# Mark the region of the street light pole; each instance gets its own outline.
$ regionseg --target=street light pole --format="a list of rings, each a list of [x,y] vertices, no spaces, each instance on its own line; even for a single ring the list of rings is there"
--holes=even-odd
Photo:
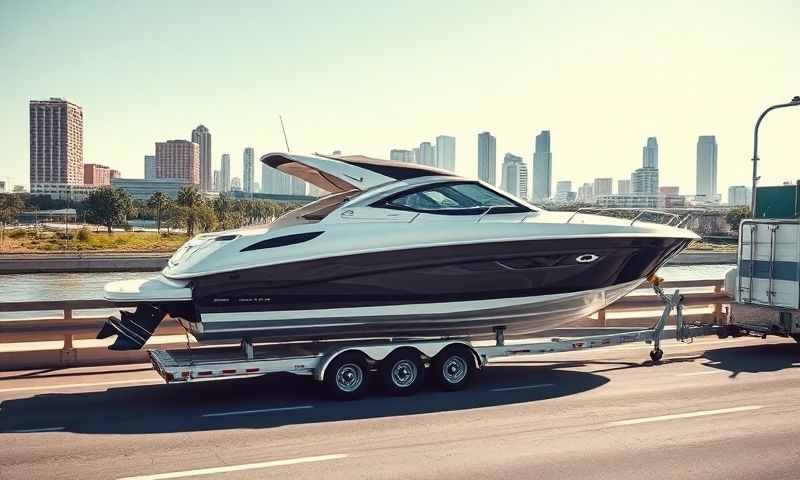
[[[790,102],[771,106],[762,112],[755,125],[754,132],[754,151],[752,160],[753,166],[751,200],[751,215],[755,218],[756,210],[756,188],[759,178],[757,173],[758,157],[758,137],[760,124],[766,115],[771,111],[780,108],[795,106],[800,106],[800,96],[794,96]]]

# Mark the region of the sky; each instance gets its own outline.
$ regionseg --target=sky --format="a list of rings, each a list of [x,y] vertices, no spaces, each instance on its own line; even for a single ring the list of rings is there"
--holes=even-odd
[[[390,148],[411,148],[442,134],[456,136],[456,173],[477,176],[477,134],[488,129],[497,137],[498,170],[506,151],[522,156],[530,166],[535,135],[548,128],[552,134],[553,180],[572,180],[574,187],[599,177],[626,178],[641,165],[642,147],[649,135],[659,138],[661,185],[679,185],[682,193],[694,194],[697,136],[716,135],[718,144],[718,190],[725,198],[728,186],[750,184],[753,124],[764,107],[800,96],[800,1],[553,1],[363,2],[177,1],[82,1],[0,0],[0,179],[27,186],[29,161],[28,101],[62,96],[84,107],[84,161],[109,165],[128,177],[143,177],[143,155],[153,154],[155,141],[185,138],[200,123],[213,133],[213,165],[218,169],[222,153],[232,154],[232,175],[241,176],[243,147],[254,146],[258,155],[285,149],[278,116],[283,115],[292,152],[341,152],[388,158]],[[800,107],[772,112],[762,126],[759,151],[762,185],[800,178]]]

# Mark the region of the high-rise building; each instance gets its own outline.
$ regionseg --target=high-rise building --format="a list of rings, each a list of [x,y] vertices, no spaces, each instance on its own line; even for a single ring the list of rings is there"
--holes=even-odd
[[[307,183],[299,178],[292,176],[290,179],[291,191],[289,192],[293,195],[307,195]]]
[[[658,168],[658,146],[656,137],[648,137],[646,144],[643,148],[643,159],[642,166],[645,168]]]
[[[106,166],[98,164],[89,163],[84,165],[84,174],[83,183],[84,185],[99,186],[106,186],[111,184],[111,169]]]
[[[261,191],[261,187],[260,182],[254,182],[253,192],[256,193],[260,193]]]
[[[156,155],[145,155],[144,158],[145,169],[145,174],[144,178],[147,180],[151,180],[157,178],[156,161]]]
[[[678,195],[680,194],[679,189],[680,191],[679,186],[660,186],[658,190],[660,194],[667,195]]]
[[[245,147],[243,154],[243,181],[242,190],[246,193],[254,193],[254,149],[251,147]]]
[[[743,185],[738,186],[733,186],[729,187],[728,192],[728,204],[731,206],[749,206],[751,203],[751,189]]]
[[[121,172],[118,170],[114,169],[110,169],[110,178],[112,179],[121,177]]]
[[[717,162],[718,148],[715,136],[711,135],[699,136],[697,144],[696,161],[696,195],[704,195],[707,197],[711,197],[717,194]]]
[[[613,192],[613,178],[595,178],[593,185],[593,193],[596,198],[602,195],[611,195]]]
[[[572,182],[570,181],[558,181],[556,184],[556,194],[561,193],[568,192],[572,191]]]
[[[579,186],[576,198],[577,202],[588,203],[593,203],[595,199],[593,192],[593,183],[585,183],[580,187]]]
[[[523,198],[527,198],[527,170],[522,157],[506,152],[502,166],[501,188],[505,191],[513,195]]]
[[[478,178],[483,181],[492,185],[496,185],[496,139],[489,131],[478,134]]]
[[[414,153],[412,150],[400,149],[392,149],[390,152],[390,160],[395,161],[410,163],[414,163]]]
[[[231,180],[231,191],[242,191],[242,182],[240,178],[238,177],[233,177]]]
[[[631,176],[631,185],[632,193],[635,194],[654,195],[658,193],[659,183],[659,170],[655,168],[640,168],[635,170]]]
[[[222,154],[221,160],[220,179],[220,192],[229,192],[231,189],[231,179],[230,158],[230,154],[224,153],[226,154]]]
[[[556,184],[556,193],[554,199],[558,202],[566,203],[575,201],[576,195],[574,191],[572,191],[572,181],[558,181]]]
[[[418,147],[416,147],[412,149],[414,157],[414,163],[415,163],[419,164],[421,159],[420,152],[420,148]]]
[[[434,166],[436,165],[436,161],[434,148],[430,142],[422,142],[419,147],[419,164],[423,165]]]
[[[262,167],[262,192],[269,194],[282,194],[286,195],[290,194],[292,189],[291,182],[292,177],[274,168],[264,165]]]
[[[220,171],[215,169],[213,172],[212,189],[212,191],[217,192],[221,191],[220,190]]]
[[[617,193],[620,195],[627,195],[631,193],[631,180],[629,179],[620,179],[622,180],[618,180],[618,184]]]
[[[436,167],[453,172],[455,169],[455,137],[443,135],[436,137],[436,149],[435,147],[436,163]]]
[[[552,160],[550,130],[543,130],[540,134],[535,137],[535,148],[533,158],[533,200],[545,200],[551,198],[552,172]]]
[[[163,142],[157,142],[155,145],[156,161],[156,176],[160,179],[181,179],[188,183],[199,184],[199,146],[195,143],[185,140],[170,140]]]
[[[80,106],[60,98],[51,98],[47,100],[34,100],[29,103],[30,153],[30,182],[32,189],[34,184],[66,184],[79,185],[83,183],[84,176],[83,155],[83,114]]]
[[[200,171],[200,188],[203,192],[212,190],[212,143],[211,134],[204,125],[200,125],[191,131],[191,141],[199,145]]]

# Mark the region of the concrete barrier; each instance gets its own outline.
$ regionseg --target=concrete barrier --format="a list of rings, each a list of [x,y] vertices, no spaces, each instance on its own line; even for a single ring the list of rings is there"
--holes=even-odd
[[[74,311],[116,308],[114,304],[105,300],[72,300],[66,301],[10,302],[0,303],[0,312],[61,311],[61,318],[12,320],[0,321],[0,370],[12,370],[135,363],[148,362],[147,350],[118,352],[108,350],[105,345],[80,347],[74,342],[94,338],[105,320],[99,317],[74,317]],[[664,306],[655,294],[643,295],[628,295],[590,318],[577,319],[561,329],[545,332],[547,336],[581,336],[586,329],[626,328],[631,329],[650,327]],[[703,280],[665,283],[664,289],[704,287],[712,291],[685,293],[684,307],[712,307],[712,313],[684,314],[687,322],[723,323],[722,306],[731,302],[722,290],[723,280]],[[188,340],[194,345],[202,345],[189,338],[183,328],[174,320],[167,318],[159,326],[147,346],[151,348],[172,348],[186,345]],[[34,342],[59,342],[57,348],[39,348]],[[626,317],[610,318],[608,314],[627,313]],[[642,315],[630,315],[631,312],[642,312]]]

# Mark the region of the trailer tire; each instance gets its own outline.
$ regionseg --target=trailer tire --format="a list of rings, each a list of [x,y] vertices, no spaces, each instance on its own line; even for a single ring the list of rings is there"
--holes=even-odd
[[[363,354],[353,351],[348,351],[337,355],[327,366],[323,380],[323,383],[328,394],[332,398],[338,400],[354,400],[362,398],[366,395],[368,389],[369,379],[369,372],[367,360]]]
[[[447,391],[454,391],[463,389],[469,384],[476,369],[476,363],[475,356],[472,350],[464,345],[457,344],[448,346],[434,357],[433,368],[433,372],[436,380],[443,389]]]
[[[411,395],[417,392],[424,383],[425,373],[425,365],[422,359],[421,352],[413,348],[399,348],[391,353],[384,359],[380,363],[379,370],[382,380],[384,390],[388,395],[400,396]]]

